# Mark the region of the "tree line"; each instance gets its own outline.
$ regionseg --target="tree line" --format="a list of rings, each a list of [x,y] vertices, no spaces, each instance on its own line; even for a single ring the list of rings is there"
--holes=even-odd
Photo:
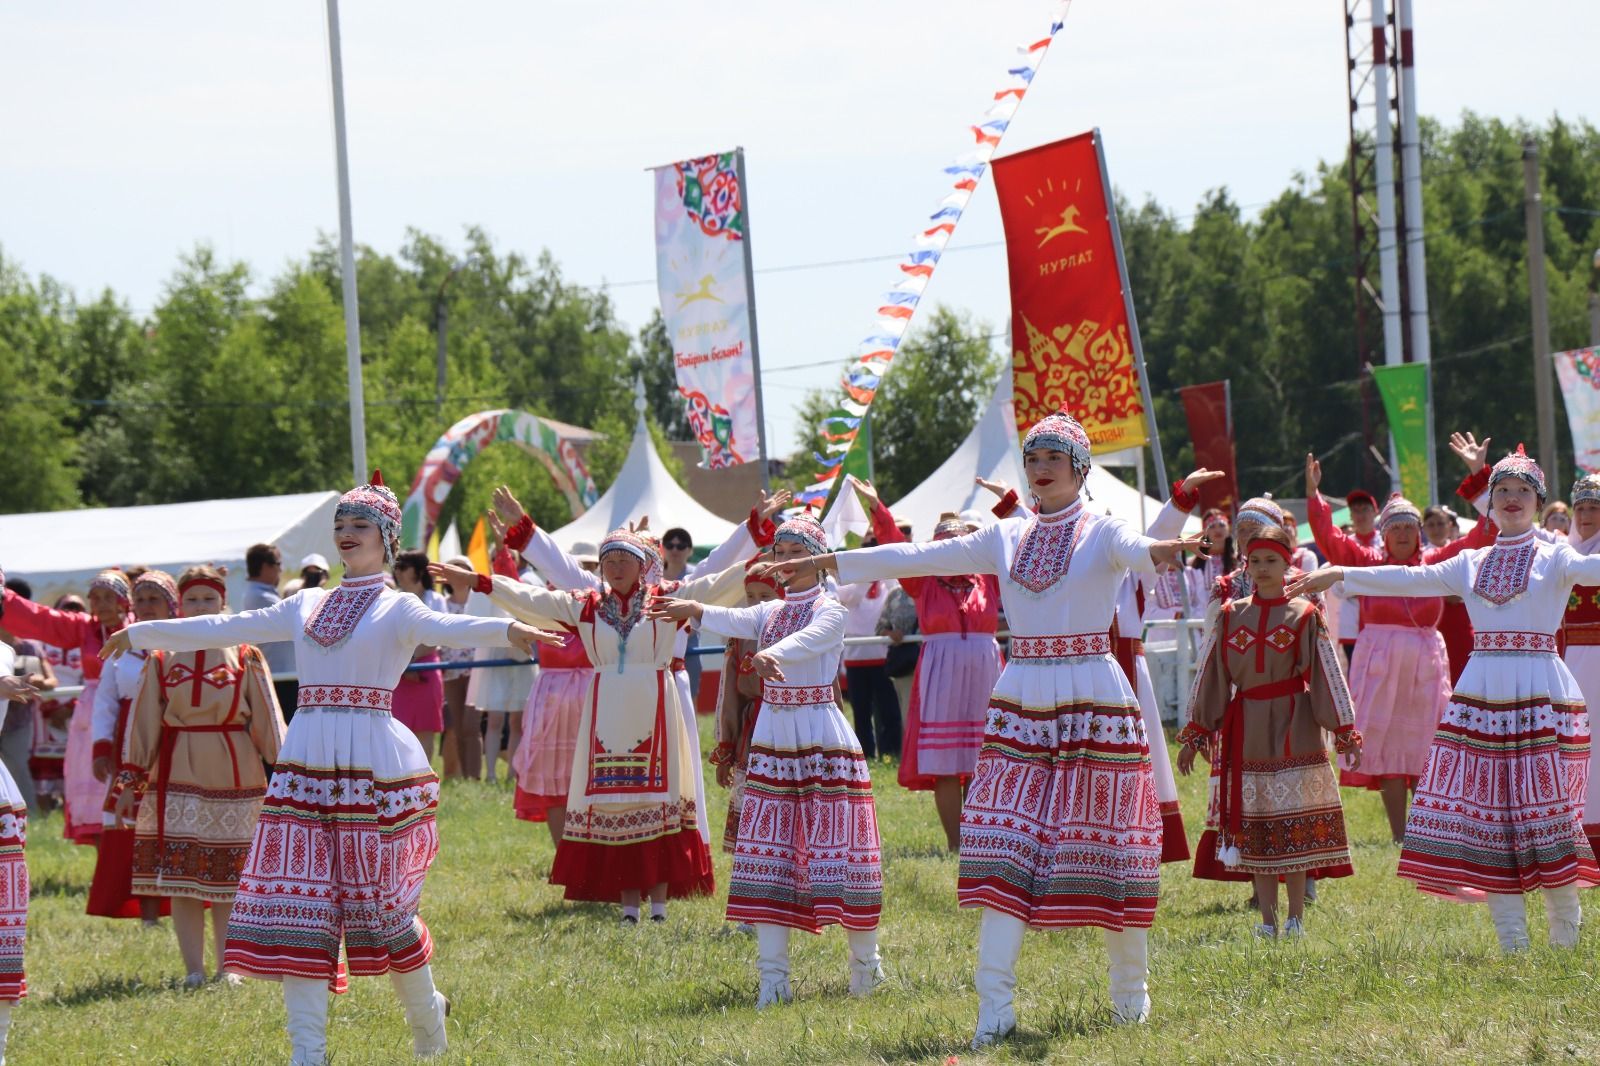
[[[346,484],[350,473],[343,328],[337,247],[327,236],[300,261],[266,280],[203,245],[181,257],[152,312],[138,316],[111,290],[86,298],[0,257],[0,434],[11,460],[4,512],[141,504],[316,490]],[[1333,492],[1363,480],[1360,380],[1357,370],[1348,167],[1340,160],[1297,175],[1277,198],[1250,213],[1219,187],[1186,216],[1152,201],[1118,207],[1163,446],[1174,473],[1193,460],[1176,388],[1184,384],[1231,379],[1241,491],[1298,495],[1303,453],[1319,452]],[[618,383],[645,376],[649,420],[657,440],[689,438],[674,386],[671,351],[658,315],[635,334],[619,323],[607,292],[570,282],[552,258],[498,249],[482,230],[469,229],[461,246],[413,231],[395,255],[360,247],[357,262],[369,456],[402,491],[429,445],[458,418],[491,407],[519,408],[606,432],[588,459],[602,490],[619,467],[633,427],[632,392]],[[1437,433],[1468,427],[1507,446],[1535,437],[1520,141],[1531,135],[1540,145],[1552,339],[1557,350],[1587,344],[1586,298],[1600,241],[1600,133],[1587,121],[1507,122],[1466,113],[1455,125],[1423,122],[1424,193]],[[873,412],[875,473],[887,500],[915,488],[964,438],[988,397],[1008,344],[995,325],[942,306],[924,316],[887,377]],[[512,449],[491,449],[469,467],[445,514],[478,512],[495,482],[511,480],[541,523],[564,523],[566,505],[535,462]],[[793,483],[810,484],[821,445],[819,423],[840,397],[830,388],[801,401],[806,438],[788,463]],[[440,305],[447,314],[447,391],[435,393]],[[1571,440],[1559,415],[1559,443],[1570,473]]]

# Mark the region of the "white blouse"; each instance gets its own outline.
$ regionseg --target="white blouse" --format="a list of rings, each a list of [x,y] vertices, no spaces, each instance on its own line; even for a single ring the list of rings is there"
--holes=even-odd
[[[839,670],[848,615],[847,609],[819,585],[805,591],[788,593],[785,598],[744,607],[702,607],[701,629],[730,638],[757,640],[759,649],[772,655],[781,667],[785,678],[779,685],[786,689],[826,689],[826,696],[804,702],[832,702],[832,687]]]

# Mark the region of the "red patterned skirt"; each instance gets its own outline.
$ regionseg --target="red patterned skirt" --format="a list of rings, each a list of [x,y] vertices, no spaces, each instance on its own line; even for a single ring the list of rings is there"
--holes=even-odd
[[[860,743],[830,695],[825,703],[783,704],[762,703],[751,738],[726,913],[730,921],[781,925],[813,932],[833,923],[857,931],[877,928],[882,900],[881,848],[869,774]]]
[[[1480,900],[1483,893],[1515,894],[1573,884],[1586,888],[1600,883],[1600,867],[1582,825],[1588,782],[1590,743],[1589,717],[1579,687],[1565,664],[1552,652],[1474,651],[1441,719],[1408,818],[1398,872],[1422,891],[1460,901]]]
[[[959,904],[995,908],[1037,928],[1098,927],[1113,930],[1150,927],[1156,910],[1162,847],[1162,820],[1140,708],[1121,668],[1108,653],[1041,659],[1013,658],[1003,672],[989,707],[984,746],[962,811]]]
[[[425,876],[439,849],[435,818],[439,784],[412,732],[381,709],[302,707],[295,713],[271,779],[238,887],[228,931],[225,969],[270,980],[288,976],[325,979],[336,993],[347,989],[347,973],[374,975],[415,970],[430,962],[432,938],[418,914]]]
[[[0,1002],[13,1002],[24,997],[27,991],[24,960],[30,881],[24,854],[27,822],[26,807],[9,772],[0,764]]]

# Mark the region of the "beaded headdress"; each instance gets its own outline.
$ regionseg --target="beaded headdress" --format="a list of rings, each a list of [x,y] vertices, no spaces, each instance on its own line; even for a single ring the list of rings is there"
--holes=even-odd
[[[1235,522],[1237,526],[1242,527],[1248,523],[1254,523],[1265,526],[1281,526],[1283,519],[1283,511],[1274,501],[1266,497],[1258,497],[1247,500],[1236,513]]]
[[[384,484],[380,470],[374,469],[371,482],[357,487],[342,495],[335,510],[335,517],[354,517],[369,520],[378,527],[383,538],[386,566],[392,565],[399,548],[398,540],[402,518],[402,513],[396,494]]]
[[[1488,486],[1491,492],[1497,483],[1508,477],[1519,477],[1533,486],[1538,497],[1542,499],[1547,495],[1544,475],[1542,470],[1534,459],[1526,454],[1523,444],[1519,443],[1515,452],[1509,453],[1492,467]]]
[[[967,524],[959,515],[949,512],[944,512],[934,528],[933,537],[935,541],[965,535],[968,531]]]
[[[1380,512],[1376,521],[1376,527],[1380,533],[1386,532],[1390,526],[1405,522],[1421,525],[1421,512],[1415,505],[1398,493],[1392,493]]]
[[[645,534],[620,527],[606,536],[601,543],[598,556],[603,560],[608,553],[621,552],[637,558],[641,564],[640,585],[647,586],[659,584],[662,576],[660,551],[654,539]]]
[[[1024,439],[1023,452],[1046,448],[1058,450],[1069,455],[1074,470],[1081,476],[1086,476],[1091,464],[1091,445],[1086,432],[1078,421],[1064,408],[1041,419],[1030,428]]]
[[[787,541],[800,544],[813,556],[824,554],[828,552],[827,536],[820,523],[806,511],[787,520],[778,527],[774,537],[774,543]]]
[[[175,618],[180,615],[179,598],[179,591],[173,577],[164,571],[151,569],[144,571],[133,581],[132,588],[136,590],[143,586],[154,587],[165,599],[169,608],[169,616]]]
[[[89,590],[103,589],[112,593],[126,611],[131,607],[131,587],[125,574],[120,570],[112,568],[100,572],[89,584]]]
[[[1576,506],[1579,502],[1588,501],[1600,502],[1600,475],[1594,474],[1587,474],[1575,481],[1571,489],[1570,498],[1571,505]]]

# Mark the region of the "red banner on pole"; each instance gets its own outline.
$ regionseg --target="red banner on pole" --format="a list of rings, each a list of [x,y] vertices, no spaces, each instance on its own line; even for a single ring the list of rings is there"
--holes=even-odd
[[[1220,508],[1231,516],[1238,503],[1235,453],[1231,419],[1231,399],[1228,381],[1222,381],[1182,387],[1179,389],[1189,428],[1196,466],[1223,471],[1226,477],[1203,484],[1199,490],[1202,509]]]
[[[1082,423],[1097,454],[1147,444],[1147,423],[1121,268],[1098,138],[1091,132],[993,161],[993,171],[1006,237],[1011,294],[1016,421],[1021,431],[1064,404]]]

